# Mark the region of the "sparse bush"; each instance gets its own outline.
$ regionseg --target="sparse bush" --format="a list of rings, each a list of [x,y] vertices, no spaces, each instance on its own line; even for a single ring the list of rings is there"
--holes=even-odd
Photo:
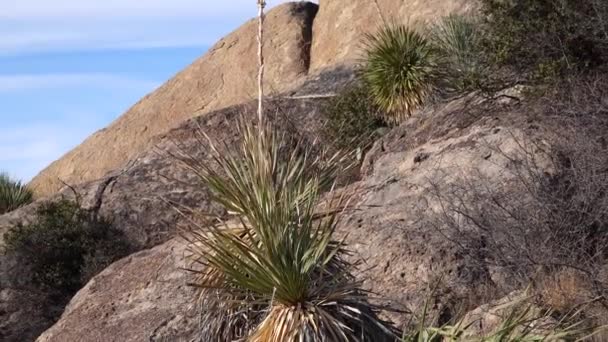
[[[431,26],[429,30],[430,37],[442,58],[442,67],[445,73],[445,78],[440,90],[444,92],[455,92],[459,93],[472,90],[483,88],[482,84],[486,75],[487,69],[482,63],[480,56],[480,29],[479,25],[473,17],[453,14],[443,18],[439,21]]]
[[[565,293],[547,293],[550,287],[538,289],[548,304],[559,303],[554,309],[567,311],[597,299],[605,309],[608,292],[608,279],[603,271],[608,259],[608,131],[608,108],[605,103],[608,88],[606,76],[589,79],[571,79],[541,98],[527,103],[525,107],[529,122],[539,120],[549,129],[544,134],[542,143],[520,141],[520,152],[507,154],[499,150],[493,151],[508,163],[503,173],[509,177],[499,180],[484,176],[482,172],[472,173],[448,185],[434,184],[434,192],[441,208],[431,220],[432,224],[449,238],[464,254],[477,264],[470,267],[489,268],[503,280],[500,285],[504,290],[513,290],[531,283],[541,286],[550,278]],[[577,273],[577,281],[573,282],[562,275]]]
[[[331,100],[325,108],[325,114],[327,118],[326,127],[327,133],[335,143],[338,148],[345,149],[352,149],[357,148],[366,149],[380,136],[379,129],[386,126],[381,119],[380,112],[376,105],[374,104],[366,87],[360,84],[354,84],[345,89],[336,97]]]
[[[441,77],[439,62],[439,53],[436,47],[422,34],[411,28],[401,25],[390,25],[381,29],[376,33],[367,35],[364,42],[365,48],[362,70],[362,78],[369,90],[373,100],[383,113],[385,121],[394,124],[399,123],[411,115],[413,111],[424,105],[433,94],[436,84]]]
[[[439,327],[427,326],[426,321],[426,307],[420,316],[418,324],[403,335],[401,342],[431,342],[454,341],[483,342],[524,341],[534,342],[547,341],[567,341],[589,336],[597,332],[592,329],[583,329],[580,322],[573,318],[574,323],[569,323],[565,320],[557,321],[553,319],[551,311],[541,309],[529,302],[529,298],[522,296],[490,309],[498,310],[495,320],[495,326],[485,333],[477,328],[481,326],[476,320],[466,317],[451,325],[447,324]],[[481,327],[482,331],[489,327]]]
[[[33,198],[33,194],[25,185],[18,181],[13,180],[7,175],[3,173],[0,173],[0,215],[14,210],[31,202]]]
[[[31,267],[31,283],[62,298],[72,294],[83,286],[89,279],[114,261],[128,254],[130,250],[130,246],[120,231],[112,227],[110,223],[104,220],[93,217],[89,211],[82,209],[75,203],[65,200],[44,204],[38,209],[35,221],[28,225],[15,227],[5,234],[6,253],[15,258],[25,267]]]
[[[608,2],[601,0],[481,0],[484,37],[481,45],[485,48],[484,55],[490,63],[509,66],[516,73],[535,73],[537,77],[550,77],[576,70],[598,67],[606,62],[608,57]]]
[[[242,124],[243,144],[237,153],[216,153],[215,158],[221,172],[216,171],[216,166],[185,156],[178,157],[211,189],[214,200],[239,217],[235,224],[220,223],[194,227],[186,236],[190,241],[194,272],[199,276],[196,285],[203,289],[201,295],[205,310],[202,341],[231,341],[245,339],[249,341],[274,342],[305,341],[309,342],[334,341],[394,341],[395,336],[387,325],[375,317],[376,310],[351,274],[354,266],[344,259],[345,251],[343,244],[333,239],[333,234],[345,202],[331,195],[325,207],[318,211],[317,203],[323,190],[331,188],[334,179],[342,170],[339,157],[327,162],[306,152],[307,147],[292,148],[270,128]]]

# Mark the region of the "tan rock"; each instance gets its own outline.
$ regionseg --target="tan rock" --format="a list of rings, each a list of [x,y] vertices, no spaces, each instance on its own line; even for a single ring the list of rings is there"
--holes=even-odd
[[[62,342],[73,341],[88,342],[191,341],[195,339],[199,322],[194,288],[187,286],[188,276],[181,268],[185,266],[183,256],[185,251],[183,242],[177,240],[173,240],[152,249],[135,254],[115,263],[91,280],[72,300],[66,309],[59,322],[39,337],[38,342]]]
[[[73,185],[100,178],[108,172],[118,168],[149,146],[152,137],[165,132],[196,113],[200,114],[246,101],[255,97],[257,87],[255,80],[257,64],[256,22],[252,20],[221,40],[202,57],[152,93],[145,97],[110,125],[87,138],[83,143],[49,166],[33,179],[31,185],[39,197],[52,194],[62,187],[60,180]],[[266,59],[266,86],[269,91],[280,91],[297,79],[306,74],[308,69],[312,22],[318,6],[307,2],[285,4],[277,7],[268,13],[266,25],[268,39],[265,49]]]
[[[361,40],[366,33],[373,33],[382,23],[382,18],[379,13],[388,21],[403,22],[415,22],[432,20],[451,13],[462,13],[471,9],[475,0],[377,0],[379,12],[373,0],[319,0],[320,8],[313,27],[313,41],[311,53],[311,72],[328,67],[342,64],[353,65],[361,55]]]

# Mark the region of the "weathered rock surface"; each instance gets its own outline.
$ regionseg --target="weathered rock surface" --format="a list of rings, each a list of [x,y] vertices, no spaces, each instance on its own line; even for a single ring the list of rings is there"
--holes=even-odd
[[[491,281],[488,270],[468,268],[468,263],[439,232],[424,225],[419,214],[433,209],[436,204],[428,191],[430,176],[445,183],[475,168],[499,180],[503,170],[509,167],[507,160],[497,156],[488,156],[486,149],[490,144],[508,152],[518,147],[514,139],[518,131],[505,128],[500,120],[487,115],[470,117],[467,108],[468,98],[435,109],[432,116],[422,117],[393,130],[373,148],[366,160],[364,179],[348,188],[357,190],[357,210],[347,215],[341,224],[339,234],[348,235],[347,243],[355,253],[353,257],[365,261],[359,276],[367,279],[364,286],[388,300],[387,304],[399,309],[419,307],[429,296],[428,287],[442,278],[441,292],[432,309],[443,320],[450,319],[449,302],[474,293],[481,278]],[[74,297],[59,322],[41,336],[39,341],[50,342],[77,339],[81,341],[96,341],[102,336],[112,336],[117,341],[169,340],[190,341],[196,337],[196,312],[189,306],[194,300],[193,292],[183,287],[186,275],[175,270],[183,254],[183,242],[174,238],[163,245],[135,255],[115,264],[94,279]],[[401,315],[391,315],[394,322],[403,323],[406,317]],[[437,125],[429,126],[433,122],[443,122]]]
[[[257,87],[255,79],[257,64],[256,22],[252,20],[221,40],[202,57],[152,93],[145,97],[110,125],[87,138],[83,143],[49,166],[31,181],[31,185],[39,197],[53,194],[63,186],[62,181],[72,185],[76,185],[101,178],[108,172],[117,169],[150,146],[151,140],[155,135],[164,133],[186,119],[221,108],[245,102],[255,97]],[[268,40],[265,45],[266,65],[266,88],[273,92],[280,92],[307,73],[313,20],[318,6],[307,1],[280,5],[268,13],[265,27]]]
[[[355,259],[365,260],[360,276],[371,291],[378,294],[397,309],[418,311],[430,297],[434,297],[431,309],[438,320],[444,323],[455,315],[452,304],[465,301],[476,296],[478,291],[488,292],[501,291],[500,286],[493,288],[493,275],[489,268],[481,266],[485,260],[469,260],[447,239],[442,230],[429,224],[428,218],[441,208],[432,188],[445,186],[475,172],[492,180],[497,187],[515,177],[507,171],[513,166],[506,155],[518,155],[523,138],[522,130],[511,125],[508,119],[502,120],[491,115],[491,110],[479,110],[481,100],[472,95],[428,110],[405,124],[392,130],[377,142],[367,155],[362,166],[362,181],[350,186],[358,191],[355,211],[344,219],[342,232],[348,235],[349,246],[355,251]],[[407,317],[403,315],[389,315],[396,323],[404,324]],[[498,149],[503,153],[487,154]]]
[[[195,341],[199,320],[197,302],[193,288],[188,286],[188,274],[179,268],[184,267],[184,244],[178,240],[174,240],[149,250],[137,253],[115,263],[94,278],[74,297],[57,324],[40,336],[36,341],[43,342],[56,342],[79,341],[129,342],[150,341],[156,342],[173,341]]]
[[[361,56],[360,52],[362,39],[366,33],[373,33],[382,23],[382,16],[386,21],[407,22],[412,23],[430,21],[452,13],[463,13],[470,10],[475,2],[474,0],[377,0],[378,8],[375,1],[369,0],[320,0],[320,8],[314,23],[310,71],[314,72],[321,69],[342,64],[353,65]]]

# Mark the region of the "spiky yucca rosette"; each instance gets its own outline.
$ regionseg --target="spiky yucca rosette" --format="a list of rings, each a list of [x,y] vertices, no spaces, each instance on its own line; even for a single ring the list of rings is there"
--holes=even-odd
[[[201,180],[211,190],[214,200],[238,218],[236,223],[219,223],[196,227],[187,235],[194,264],[193,270],[198,276],[195,285],[202,289],[201,296],[206,313],[204,318],[203,339],[210,341],[228,341],[239,340],[272,342],[307,341],[395,341],[395,336],[387,324],[376,317],[376,308],[369,303],[367,294],[360,288],[360,284],[352,275],[353,266],[344,259],[346,251],[344,244],[333,237],[340,216],[348,201],[347,197],[331,195],[333,180],[343,169],[345,159],[337,155],[312,157],[304,144],[286,144],[287,138],[278,134],[267,125],[260,127],[242,124],[243,142],[238,153],[219,152],[211,142],[215,163],[198,161],[185,155],[178,156]],[[329,198],[321,208],[317,207],[321,193],[330,190]]]
[[[438,52],[434,45],[423,35],[415,30],[403,25],[390,24],[382,28],[376,33],[366,35],[364,42],[364,56],[362,68],[362,78],[368,87],[375,102],[380,108],[384,114],[384,120],[390,123],[398,124],[411,115],[413,111],[421,107],[432,94],[436,82],[440,76],[438,62]]]

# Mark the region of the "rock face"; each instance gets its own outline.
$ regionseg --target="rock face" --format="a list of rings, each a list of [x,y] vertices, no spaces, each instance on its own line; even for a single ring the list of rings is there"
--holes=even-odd
[[[73,185],[95,180],[118,168],[150,146],[151,138],[168,130],[186,119],[218,109],[253,99],[257,89],[255,79],[257,64],[256,22],[252,20],[221,40],[202,57],[152,93],[145,97],[109,126],[92,135],[80,145],[53,163],[32,180],[31,185],[39,197],[52,194],[62,187],[60,180]],[[265,30],[269,38],[265,46],[266,64],[266,88],[279,93],[294,81],[307,73],[313,19],[317,11],[317,5],[305,2],[283,4],[268,13]]]
[[[495,289],[490,268],[482,266],[485,260],[471,260],[446,238],[441,227],[434,227],[427,219],[442,208],[433,191],[433,187],[444,187],[474,172],[478,172],[498,185],[510,180],[513,175],[508,172],[512,161],[504,156],[516,155],[524,138],[520,129],[486,114],[480,116],[473,114],[469,107],[473,103],[473,107],[480,105],[481,100],[471,96],[428,110],[405,124],[392,130],[377,142],[367,155],[362,166],[363,179],[350,187],[357,190],[356,210],[342,222],[342,232],[347,235],[348,246],[355,252],[354,259],[365,260],[360,276],[367,288],[387,301],[387,305],[399,310],[409,310],[419,313],[427,300],[434,299],[430,310],[441,325],[456,315],[452,304],[466,301],[479,291],[492,292],[501,290],[498,285]],[[389,314],[390,318],[401,326],[406,323],[407,315]],[[501,150],[504,154],[488,154],[489,150]]]
[[[358,276],[367,279],[364,286],[388,300],[386,304],[397,309],[419,308],[429,295],[427,288],[442,276],[441,296],[433,305],[432,309],[443,321],[451,318],[449,302],[475,293],[480,279],[492,278],[487,270],[468,268],[469,264],[439,232],[428,227],[420,219],[420,213],[432,210],[437,206],[428,190],[430,176],[447,184],[458,175],[477,169],[498,180],[503,176],[501,171],[509,167],[507,159],[487,154],[488,145],[496,146],[506,153],[517,148],[518,130],[506,129],[502,122],[490,116],[470,116],[466,107],[469,99],[463,99],[433,110],[428,116],[394,129],[378,142],[367,157],[363,169],[365,178],[346,189],[357,189],[357,210],[345,216],[341,224],[339,234],[348,236],[347,242],[354,253],[353,257],[365,261]],[[103,335],[107,341],[196,341],[197,315],[196,308],[192,306],[195,296],[185,285],[187,274],[177,270],[183,257],[184,244],[178,237],[164,244],[116,263],[95,278],[73,298],[59,322],[41,336],[39,342],[84,341],[98,341]],[[395,323],[403,323],[406,317],[401,315],[391,315]]]
[[[373,0],[320,0],[320,9],[314,23],[311,56],[311,72],[328,67],[342,64],[351,65],[356,62],[360,56],[361,41],[366,33],[371,33],[382,24],[382,16],[387,21],[408,22],[412,23],[432,20],[451,13],[463,13],[471,9],[475,0],[377,0],[378,8]]]
[[[94,278],[75,296],[58,323],[39,337],[37,341],[42,342],[89,341],[128,342],[151,341],[155,342],[174,341],[191,341],[195,339],[199,322],[197,312],[196,297],[193,288],[187,285],[188,275],[179,268],[184,266],[184,245],[181,241],[175,240],[149,250],[135,254],[115,263]]]

